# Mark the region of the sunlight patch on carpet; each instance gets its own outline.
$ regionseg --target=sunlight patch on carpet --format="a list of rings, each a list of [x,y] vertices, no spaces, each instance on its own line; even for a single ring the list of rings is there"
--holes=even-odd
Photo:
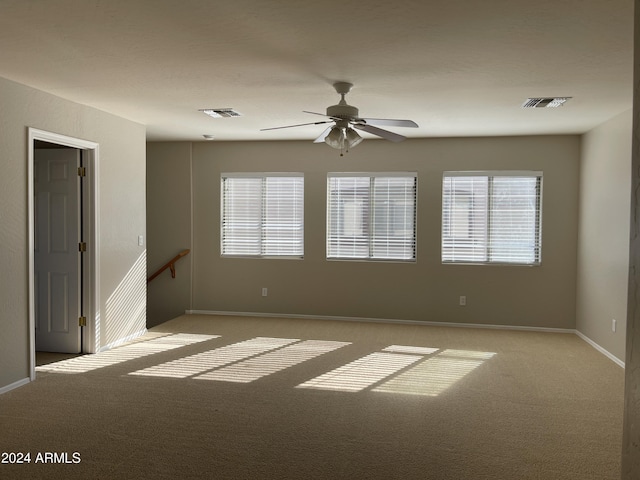
[[[437,396],[477,368],[487,360],[493,357],[496,353],[458,350],[445,350],[424,361],[373,389],[374,392],[381,392],[431,396]]]
[[[299,341],[299,339],[295,339],[264,337],[257,337],[252,339],[228,345],[215,349],[167,362],[130,373],[132,375],[177,378],[184,378],[193,377],[207,371],[246,359]]]
[[[439,352],[438,348],[398,345],[391,345],[378,352],[370,354],[303,383],[295,388],[303,388],[355,392],[366,390],[377,392],[430,396],[438,396],[496,354],[492,352],[487,352],[447,349]]]
[[[36,367],[36,372],[47,372],[72,374],[83,373],[158,353],[220,337],[216,335],[186,334],[172,334],[148,340],[138,341],[99,353],[80,356]]]
[[[299,385],[295,388],[305,388],[354,392],[361,391],[406,367],[422,359],[422,356],[402,354],[377,352],[368,355],[310,380]]]
[[[424,347],[412,346],[396,345],[392,345],[382,349],[383,352],[387,352],[404,353],[412,354],[429,355],[434,353],[438,351],[438,348]]]
[[[244,383],[248,383],[271,374],[278,372],[350,344],[350,342],[307,340],[277,350],[230,365],[220,369],[211,371],[194,378],[199,379]]]

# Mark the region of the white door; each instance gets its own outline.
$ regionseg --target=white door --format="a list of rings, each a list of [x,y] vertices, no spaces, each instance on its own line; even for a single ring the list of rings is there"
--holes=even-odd
[[[80,151],[76,149],[66,148],[63,149],[39,149],[34,152],[34,182],[35,228],[34,249],[36,350],[54,352],[79,353],[81,349],[79,320],[80,312],[80,255],[79,251],[80,225],[80,182],[78,174]]]

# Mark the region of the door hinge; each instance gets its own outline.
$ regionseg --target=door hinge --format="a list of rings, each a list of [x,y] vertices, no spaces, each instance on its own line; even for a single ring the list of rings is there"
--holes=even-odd
[[[87,248],[87,246],[86,242],[80,242],[79,245],[79,252],[86,252]]]
[[[79,316],[79,326],[81,327],[85,327],[87,324],[87,320],[85,316],[81,316],[80,318]]]
[[[83,177],[87,176],[86,175],[86,167],[78,167],[78,176]]]

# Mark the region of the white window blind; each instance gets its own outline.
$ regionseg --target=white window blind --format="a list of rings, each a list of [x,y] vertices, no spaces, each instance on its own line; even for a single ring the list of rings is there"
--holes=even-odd
[[[442,230],[442,262],[522,264],[535,265],[541,262],[541,206],[542,172],[445,172],[443,177]]]
[[[328,174],[327,237],[327,258],[397,260],[414,260],[416,256],[416,174]]]
[[[304,177],[300,174],[222,174],[221,255],[237,256],[279,256],[302,257],[304,253]]]

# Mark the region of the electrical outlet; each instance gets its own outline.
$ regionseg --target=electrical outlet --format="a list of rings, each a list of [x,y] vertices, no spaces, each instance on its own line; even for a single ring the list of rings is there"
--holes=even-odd
[[[612,332],[614,332],[615,334],[617,326],[617,321],[616,319],[612,319],[612,326],[611,324]]]
[[[460,296],[459,299],[459,305],[462,306],[466,306],[466,296]]]
[[[263,287],[262,290],[262,296],[265,297],[268,295],[268,289],[265,287]]]

